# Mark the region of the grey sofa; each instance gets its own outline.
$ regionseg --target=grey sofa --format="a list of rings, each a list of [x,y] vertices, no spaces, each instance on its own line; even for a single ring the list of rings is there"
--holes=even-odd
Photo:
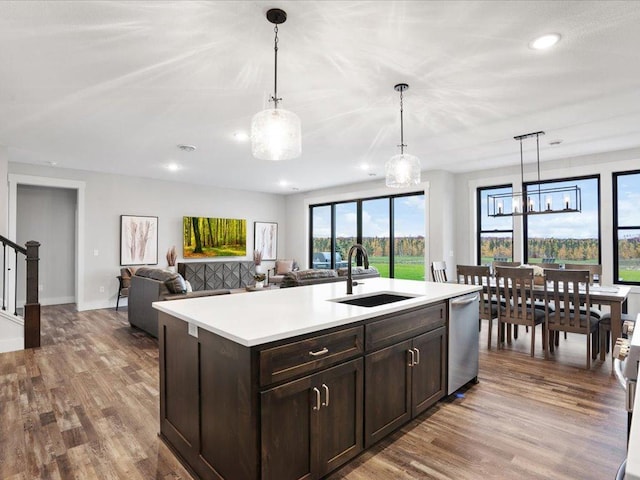
[[[325,283],[344,282],[347,280],[348,268],[344,267],[336,270],[330,269],[315,269],[301,270],[294,272],[289,272],[285,275],[280,288],[284,288]],[[374,266],[367,269],[357,266],[352,268],[352,279],[358,281],[362,279],[380,277],[379,271]]]
[[[158,334],[158,311],[152,307],[152,302],[171,300],[226,294],[230,293],[229,289],[206,290],[191,292],[186,292],[186,283],[180,274],[163,270],[143,267],[136,270],[135,274],[131,278],[128,299],[128,320],[131,325],[140,329],[157,338]]]

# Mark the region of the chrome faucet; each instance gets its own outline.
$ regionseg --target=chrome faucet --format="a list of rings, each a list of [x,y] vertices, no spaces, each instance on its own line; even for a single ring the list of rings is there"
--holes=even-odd
[[[354,284],[357,285],[357,282],[353,282],[352,277],[352,257],[354,252],[358,250],[362,253],[364,261],[364,266],[367,270],[369,268],[369,264],[368,255],[364,247],[360,244],[355,244],[350,247],[348,254],[348,264],[347,269],[348,273],[347,278],[347,294],[352,294],[352,288]]]

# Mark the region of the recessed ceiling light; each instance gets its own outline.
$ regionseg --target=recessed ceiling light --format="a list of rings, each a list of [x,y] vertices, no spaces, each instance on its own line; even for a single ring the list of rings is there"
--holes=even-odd
[[[360,166],[360,169],[364,171],[365,171],[369,170],[370,166],[366,163],[362,163]]]
[[[53,166],[57,166],[57,162],[55,161],[49,161],[48,164],[53,167]]]
[[[540,50],[547,49],[553,46],[558,43],[561,37],[558,33],[554,33],[552,34],[547,34],[539,37],[533,40],[529,43],[529,47],[533,49]]]
[[[234,138],[238,141],[243,142],[248,140],[249,139],[249,135],[246,132],[240,131],[233,133]]]
[[[180,144],[178,145],[177,145],[180,150],[187,152],[192,152],[196,150],[196,146],[192,145],[184,144]]]
[[[173,172],[180,170],[180,166],[178,164],[174,163],[169,163],[166,168],[171,171],[175,171]]]
[[[282,187],[286,187],[288,184],[289,183],[285,180],[281,180],[280,179],[279,184]]]

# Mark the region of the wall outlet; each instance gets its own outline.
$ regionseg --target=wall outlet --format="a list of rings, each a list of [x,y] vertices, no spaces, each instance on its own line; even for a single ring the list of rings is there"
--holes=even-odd
[[[95,256],[99,256],[99,251],[98,249],[94,249],[93,251],[93,255]]]
[[[100,286],[99,288],[99,292],[102,293],[106,292],[105,291],[105,287],[104,286]]]
[[[39,284],[38,287],[38,291],[41,292],[45,289],[44,288],[42,284]]]

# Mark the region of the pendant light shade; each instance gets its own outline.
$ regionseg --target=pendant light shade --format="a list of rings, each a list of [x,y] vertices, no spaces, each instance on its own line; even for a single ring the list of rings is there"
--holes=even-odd
[[[385,166],[386,186],[391,187],[402,187],[419,184],[421,180],[421,165],[418,157],[406,153],[395,155],[388,160]]]
[[[253,157],[263,160],[285,160],[297,158],[301,153],[301,126],[299,117],[293,112],[280,108],[274,108],[261,111],[254,115],[251,128],[252,150]]]
[[[293,159],[301,156],[301,125],[299,117],[293,112],[279,108],[279,103],[282,99],[277,97],[277,65],[278,43],[278,25],[284,23],[287,17],[286,12],[280,9],[270,9],[266,15],[269,22],[275,25],[274,30],[275,34],[274,47],[275,60],[274,93],[270,100],[274,104],[272,108],[261,111],[253,116],[251,128],[252,153],[257,159],[277,161]]]
[[[400,146],[401,150],[400,154],[395,155],[388,160],[385,165],[386,186],[396,188],[406,187],[419,184],[421,180],[421,167],[420,160],[416,156],[403,152],[405,148],[403,130],[403,92],[409,88],[408,84],[401,83],[394,86],[394,89],[400,93],[400,108],[401,130],[401,142]]]

